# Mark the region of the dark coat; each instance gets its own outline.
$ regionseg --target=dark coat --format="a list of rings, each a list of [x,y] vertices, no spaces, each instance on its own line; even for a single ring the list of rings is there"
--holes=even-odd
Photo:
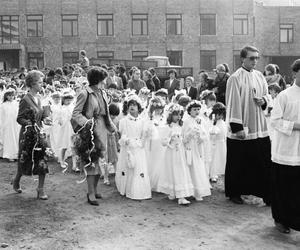
[[[155,86],[153,81],[151,80],[153,79],[150,79],[145,82],[147,87],[151,92],[155,91]]]
[[[21,125],[19,140],[19,144],[18,165],[18,170],[24,175],[40,174],[44,174],[44,172],[42,173],[36,168],[32,169],[32,165],[31,158],[29,162],[22,157],[21,156],[24,149],[25,151],[25,146],[32,147],[25,143],[25,137],[24,133],[27,125],[34,125],[27,114],[32,113],[34,117],[34,122],[40,127],[42,127],[42,123],[43,119],[50,115],[43,109],[41,105],[41,101],[38,96],[38,103],[36,103],[33,97],[30,93],[27,93],[21,100],[19,104],[19,109],[17,118],[17,122]],[[32,151],[33,147],[29,149]]]
[[[76,124],[81,127],[85,125],[88,120],[94,118],[95,122],[94,134],[95,138],[95,143],[96,147],[100,149],[103,153],[106,151],[107,143],[107,132],[113,132],[117,130],[111,119],[109,115],[108,105],[106,93],[104,90],[98,90],[96,86],[86,86],[84,90],[78,96],[76,101],[76,105],[73,111],[71,121],[73,128],[74,128]]]
[[[198,94],[197,88],[196,88],[192,86],[191,85],[189,92],[186,94],[193,100],[197,99],[197,92]],[[187,91],[187,87],[185,87],[186,92]]]
[[[161,83],[158,77],[156,75],[154,76],[153,76],[152,80],[155,86],[155,91],[159,90],[161,87]]]
[[[168,96],[169,100],[171,100],[175,92],[175,90],[179,90],[180,88],[180,81],[178,79],[174,79],[171,86],[170,85],[170,80],[166,80],[164,83],[164,89],[165,87],[168,91]]]

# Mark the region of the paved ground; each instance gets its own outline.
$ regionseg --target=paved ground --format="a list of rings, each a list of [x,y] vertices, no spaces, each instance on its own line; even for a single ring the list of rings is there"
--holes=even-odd
[[[81,177],[72,173],[62,174],[60,168],[53,163],[50,164],[51,172],[46,181],[47,192],[50,197],[48,201],[35,200],[35,191],[36,181],[30,177],[24,177],[21,182],[24,193],[15,195],[9,183],[16,169],[16,163],[10,163],[0,160],[0,223],[0,243],[8,244],[7,249],[45,249],[49,250],[86,249],[197,249],[230,249],[267,249],[300,249],[300,233],[294,231],[289,235],[282,235],[274,230],[269,207],[264,206],[256,199],[252,199],[250,203],[255,204],[235,205],[225,199],[222,182],[214,186],[213,195],[202,202],[194,202],[188,207],[179,207],[176,202],[168,200],[165,195],[155,193],[150,201],[133,201],[120,196],[113,184],[109,187],[101,184],[101,191],[104,197],[99,207],[94,207],[87,204],[86,199],[86,184],[76,185],[76,181]]]

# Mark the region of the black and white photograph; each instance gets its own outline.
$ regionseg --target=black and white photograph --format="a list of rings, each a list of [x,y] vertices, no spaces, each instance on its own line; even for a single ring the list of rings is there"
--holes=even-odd
[[[17,250],[242,250],[300,250],[300,135],[300,0],[0,0],[0,249]]]

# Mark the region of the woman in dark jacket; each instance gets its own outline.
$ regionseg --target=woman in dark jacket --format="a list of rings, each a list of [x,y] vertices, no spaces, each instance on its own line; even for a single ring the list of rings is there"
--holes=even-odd
[[[143,72],[143,79],[145,82],[147,87],[150,91],[151,92],[155,91],[155,85],[152,79],[152,74],[149,72],[151,71],[145,70]]]
[[[39,179],[37,191],[37,199],[47,200],[48,196],[44,192],[44,183],[46,174],[48,171],[45,155],[46,146],[40,133],[41,132],[42,124],[51,125],[51,119],[47,117],[49,114],[43,110],[38,93],[41,89],[41,85],[43,84],[43,73],[34,69],[27,74],[25,81],[26,85],[29,89],[28,93],[20,100],[17,122],[22,126],[20,131],[19,144],[18,166],[17,173],[12,183],[13,185],[13,189],[18,193],[22,193],[22,189],[20,187],[20,180],[22,175],[38,175]]]
[[[73,128],[77,125],[81,128],[87,127],[89,128],[93,127],[95,149],[97,153],[97,156],[91,158],[91,162],[85,162],[81,155],[81,163],[85,168],[87,176],[88,192],[87,197],[89,204],[98,206],[99,204],[96,199],[102,198],[101,196],[97,191],[97,187],[100,176],[99,158],[103,158],[106,153],[107,141],[107,132],[113,132],[117,130],[110,118],[108,108],[106,92],[100,87],[104,85],[103,82],[108,75],[105,69],[98,67],[93,67],[88,71],[87,76],[89,84],[79,95],[77,98],[76,105],[73,111],[71,121]]]

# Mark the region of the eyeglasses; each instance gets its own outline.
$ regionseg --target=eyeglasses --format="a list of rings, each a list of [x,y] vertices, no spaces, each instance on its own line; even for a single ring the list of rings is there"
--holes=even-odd
[[[250,57],[246,57],[249,58],[251,61],[258,60],[260,59],[260,57],[252,56]]]

